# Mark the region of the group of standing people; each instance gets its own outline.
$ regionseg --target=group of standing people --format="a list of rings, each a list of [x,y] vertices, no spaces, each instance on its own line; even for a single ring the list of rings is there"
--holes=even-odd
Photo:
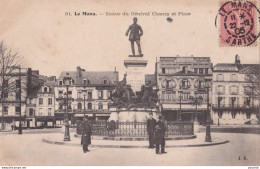
[[[147,130],[149,138],[149,148],[156,148],[156,154],[160,154],[160,152],[163,153],[168,153],[166,152],[165,151],[165,137],[166,127],[164,123],[163,117],[161,116],[160,115],[158,121],[157,121],[153,118],[153,114],[151,113],[150,113],[150,117],[147,121]]]
[[[150,117],[147,121],[147,128],[149,139],[149,148],[156,148],[156,154],[164,153],[168,153],[166,152],[165,151],[165,137],[166,127],[162,116],[159,116],[159,117],[158,121],[155,120],[152,113],[150,113]],[[82,126],[82,132],[81,143],[83,146],[83,152],[85,153],[89,151],[88,147],[91,143],[91,133],[92,135],[91,125],[89,121],[87,116],[83,118]]]

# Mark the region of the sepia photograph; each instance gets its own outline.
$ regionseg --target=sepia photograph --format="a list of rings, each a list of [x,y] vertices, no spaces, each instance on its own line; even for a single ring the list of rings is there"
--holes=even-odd
[[[108,0],[54,0],[35,1],[31,0],[0,0],[0,169],[23,169],[40,166],[46,167],[113,166],[160,166],[189,167],[196,166],[219,167],[243,167],[249,169],[259,169],[260,163],[260,6],[259,0],[134,0],[130,1]]]

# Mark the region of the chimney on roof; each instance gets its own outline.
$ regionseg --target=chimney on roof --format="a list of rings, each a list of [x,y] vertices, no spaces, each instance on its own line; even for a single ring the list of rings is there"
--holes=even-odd
[[[81,78],[82,74],[81,75],[81,70],[80,66],[77,66],[77,73],[76,77],[79,78]]]
[[[238,53],[235,57],[235,63],[238,67],[239,66],[241,62],[240,63],[240,59],[238,55]]]

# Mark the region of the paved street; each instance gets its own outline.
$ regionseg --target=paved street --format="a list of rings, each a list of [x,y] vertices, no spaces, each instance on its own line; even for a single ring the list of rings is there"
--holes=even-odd
[[[10,134],[0,134],[0,166],[9,165],[29,166],[32,165],[69,165],[67,166],[76,165],[156,165],[216,165],[260,165],[259,154],[260,156],[260,135],[250,134],[212,133],[213,136],[222,137],[228,139],[229,143],[220,145],[203,147],[168,148],[167,150],[168,154],[156,155],[153,149],[138,148],[134,149],[126,148],[90,148],[90,152],[85,154],[82,152],[82,148],[78,146],[67,146],[43,143],[41,139],[52,135],[50,134],[26,134],[22,135]],[[74,136],[72,132],[70,136]],[[245,156],[246,160],[243,160]]]

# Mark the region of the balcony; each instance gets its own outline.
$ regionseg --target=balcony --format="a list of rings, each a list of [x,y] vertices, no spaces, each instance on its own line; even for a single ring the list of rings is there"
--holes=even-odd
[[[161,100],[161,103],[164,104],[180,104],[180,99],[176,99],[172,100]],[[181,103],[184,104],[191,104],[192,101],[189,99],[187,99],[183,100],[182,98]],[[201,104],[205,104],[208,102],[205,100],[203,100]],[[209,100],[210,102],[212,101],[210,100]]]
[[[74,100],[78,102],[83,102],[84,100],[84,98],[83,97],[79,97]],[[94,99],[90,98],[87,98],[86,96],[85,101],[92,101]]]
[[[110,110],[108,109],[96,109],[98,110],[90,109],[86,109],[85,111],[86,115],[87,113],[100,114],[109,114],[110,112]],[[83,114],[84,113],[84,109],[75,109],[74,108],[73,113]]]
[[[105,114],[110,113],[110,110],[108,109],[98,109],[93,111],[93,112],[97,114],[102,114],[107,113]]]
[[[257,105],[252,105],[248,106],[244,105],[240,104],[242,105],[234,104],[236,105],[228,104],[219,104],[221,105],[216,104],[212,104],[212,109],[215,110],[255,110],[259,109],[259,106]]]
[[[186,85],[184,86],[180,86],[180,89],[184,90],[187,89],[187,90],[190,89],[191,86],[189,84],[188,86]]]

